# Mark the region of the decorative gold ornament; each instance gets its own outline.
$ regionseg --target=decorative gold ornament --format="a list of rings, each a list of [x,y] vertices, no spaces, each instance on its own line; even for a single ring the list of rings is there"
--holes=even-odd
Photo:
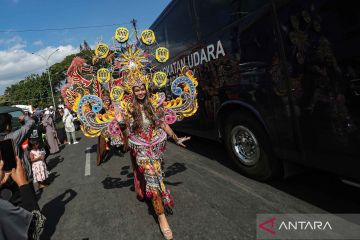
[[[162,87],[166,84],[167,80],[167,74],[164,72],[159,71],[159,72],[154,73],[153,76],[153,83],[158,87]]]
[[[109,48],[107,44],[103,43],[100,43],[96,46],[95,51],[95,55],[99,58],[106,58],[109,52]]]
[[[100,83],[106,83],[110,80],[111,76],[110,72],[109,70],[105,68],[102,68],[97,71],[97,78]]]
[[[155,53],[156,60],[162,63],[166,62],[169,58],[169,51],[168,49],[163,47],[160,47],[156,49],[156,55]]]
[[[152,45],[155,41],[155,35],[153,31],[149,29],[144,30],[141,34],[141,38],[143,43],[147,45]]]
[[[117,27],[115,34],[115,38],[118,42],[123,43],[125,43],[129,38],[129,33],[128,29],[123,27],[119,27],[118,29]]]
[[[111,89],[110,96],[113,101],[119,101],[123,98],[124,94],[124,92],[123,88],[119,86],[116,86]]]

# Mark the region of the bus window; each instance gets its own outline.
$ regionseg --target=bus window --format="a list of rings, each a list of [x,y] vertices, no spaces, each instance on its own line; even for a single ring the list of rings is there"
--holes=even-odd
[[[199,19],[199,24],[201,35],[204,38],[218,31],[232,23],[238,20],[243,16],[257,9],[263,5],[269,2],[269,0],[210,0],[206,1],[202,0],[195,0],[195,4],[197,15]]]

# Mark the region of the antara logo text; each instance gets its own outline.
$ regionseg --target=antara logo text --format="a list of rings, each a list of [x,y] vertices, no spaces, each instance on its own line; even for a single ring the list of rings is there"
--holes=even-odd
[[[306,231],[304,230],[319,231],[332,230],[332,228],[329,222],[327,220],[326,222],[322,221],[281,221],[277,228],[276,226],[277,226],[275,217],[274,217],[260,223],[258,227],[263,230],[273,235],[275,235],[277,230],[278,231],[291,231],[295,230]]]

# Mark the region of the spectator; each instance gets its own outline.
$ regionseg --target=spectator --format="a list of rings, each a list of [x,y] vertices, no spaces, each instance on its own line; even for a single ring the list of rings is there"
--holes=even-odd
[[[21,146],[24,142],[24,141],[28,139],[32,132],[32,129],[35,123],[35,122],[32,118],[23,116],[23,115],[19,117],[19,121],[23,124],[18,130],[12,132],[12,125],[11,120],[12,118],[10,114],[5,114],[1,116],[5,119],[2,122],[1,120],[0,133],[6,135],[2,138],[7,139],[12,139],[15,145],[15,151],[17,155],[18,156],[19,156],[23,163],[29,180],[32,180],[32,174],[31,165],[27,155]]]
[[[44,149],[40,149],[39,146],[39,142],[33,142],[30,146],[31,150],[30,152],[30,156],[32,167],[33,175],[34,179],[34,183],[38,182],[38,188],[41,189],[45,187],[46,187],[45,181],[48,177],[48,172],[47,167],[45,161],[45,156],[46,154]]]
[[[56,118],[55,122],[57,134],[60,142],[62,144],[66,143],[66,135],[64,123],[62,119],[64,114],[64,110],[62,108],[58,108],[56,116]]]
[[[40,239],[40,236],[43,229],[46,218],[40,213],[38,204],[37,204],[33,190],[26,177],[26,172],[22,165],[20,158],[16,157],[17,164],[16,169],[12,169],[11,173],[4,173],[2,170],[4,163],[0,158],[0,185],[5,183],[10,175],[20,190],[20,194],[22,199],[23,207],[14,206],[9,202],[0,198],[0,236],[5,240],[10,240],[14,239],[19,240],[27,239],[34,240]]]
[[[42,122],[43,125],[46,129],[46,136],[47,142],[50,148],[50,153],[53,154],[59,152],[59,144],[56,131],[54,126],[54,122],[51,116],[49,110],[45,111]]]
[[[33,113],[36,117],[39,122],[41,122],[43,113],[41,109],[36,105],[33,107],[35,108],[33,112]]]
[[[56,118],[54,108],[53,106],[50,106],[49,109],[50,116],[52,117],[53,121],[55,121],[55,116]]]
[[[45,148],[46,145],[43,140],[42,135],[43,132],[41,122],[39,118],[34,113],[33,116],[34,121],[35,119],[35,123],[30,136],[29,138],[29,142],[30,144],[34,142],[39,142],[40,146],[40,148]]]
[[[73,144],[77,144],[75,133],[75,129],[74,122],[73,124],[74,119],[72,115],[68,109],[66,107],[64,110],[63,120],[65,127],[66,134],[67,136],[68,144],[71,144],[71,139],[72,136]],[[69,136],[71,135],[71,137]]]

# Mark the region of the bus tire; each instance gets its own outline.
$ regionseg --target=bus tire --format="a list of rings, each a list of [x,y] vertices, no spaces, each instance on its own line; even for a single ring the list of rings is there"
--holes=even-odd
[[[247,113],[241,112],[235,112],[230,115],[225,123],[225,145],[228,155],[235,164],[240,172],[246,176],[260,181],[264,181],[269,179],[278,175],[280,171],[279,163],[274,159],[269,137],[264,128],[257,119]]]

